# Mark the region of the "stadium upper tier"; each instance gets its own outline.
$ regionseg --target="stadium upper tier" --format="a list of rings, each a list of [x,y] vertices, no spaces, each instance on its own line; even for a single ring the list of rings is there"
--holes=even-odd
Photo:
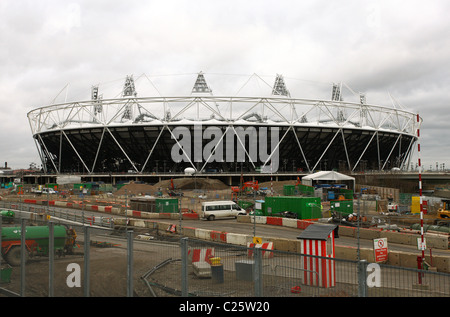
[[[182,172],[187,167],[194,167],[198,172],[213,171],[241,172],[250,171],[275,172],[310,171],[321,169],[333,169],[355,171],[372,169],[380,170],[409,165],[410,154],[417,139],[416,133],[421,121],[414,113],[401,109],[367,104],[361,94],[360,102],[342,101],[341,86],[333,85],[331,100],[307,99],[292,98],[284,83],[282,75],[276,77],[270,96],[214,96],[202,73],[197,76],[191,95],[166,97],[137,97],[132,77],[127,77],[121,98],[102,99],[97,87],[93,87],[91,100],[54,104],[34,109],[28,113],[28,119],[44,168],[48,172],[64,173],[81,172],[87,173],[110,172]]]

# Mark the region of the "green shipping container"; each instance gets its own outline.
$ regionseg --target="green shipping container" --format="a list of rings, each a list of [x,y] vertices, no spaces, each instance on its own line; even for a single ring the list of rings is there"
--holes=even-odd
[[[298,190],[299,194],[305,196],[309,197],[313,197],[314,195],[314,187],[312,186],[301,184],[298,185]]]
[[[59,189],[58,188],[58,184],[54,183],[48,183],[50,184],[46,184],[45,187],[54,189],[55,190]]]
[[[74,184],[73,187],[74,190],[78,190],[79,192],[79,190],[88,189],[92,189],[92,184],[88,183],[76,183],[78,184]]]
[[[178,213],[179,211],[179,206],[178,199],[176,198],[156,198],[155,203],[156,208],[156,212],[163,213]]]
[[[246,209],[251,207],[255,204],[251,201],[239,200],[237,203],[241,208]]]
[[[348,214],[346,215],[353,213],[353,200],[351,199],[349,200],[334,200],[330,201],[330,211],[334,211],[332,210],[339,212],[343,214]]]
[[[296,194],[296,190],[295,185],[284,185],[283,188],[283,195],[286,196],[294,196]]]
[[[267,216],[275,216],[279,213],[287,211],[291,212],[296,214],[297,219],[317,219],[322,217],[321,212],[321,202],[320,198],[316,197],[299,197],[281,196],[276,197],[266,197],[265,202],[265,212]]]
[[[350,200],[353,199],[353,190],[347,189],[341,189],[340,188],[338,196],[339,195],[343,195],[345,199],[346,199]]]

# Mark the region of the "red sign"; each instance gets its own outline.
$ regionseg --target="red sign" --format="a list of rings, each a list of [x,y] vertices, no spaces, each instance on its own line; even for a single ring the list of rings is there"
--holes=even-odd
[[[375,260],[376,262],[380,262],[387,261],[388,257],[388,253],[387,238],[382,238],[378,239],[374,239],[374,248]]]

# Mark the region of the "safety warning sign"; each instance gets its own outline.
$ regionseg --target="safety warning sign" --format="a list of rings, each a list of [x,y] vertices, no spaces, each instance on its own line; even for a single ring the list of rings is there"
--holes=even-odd
[[[387,261],[388,253],[388,249],[387,238],[381,238],[377,239],[374,239],[374,250],[375,260],[376,262],[380,262]]]

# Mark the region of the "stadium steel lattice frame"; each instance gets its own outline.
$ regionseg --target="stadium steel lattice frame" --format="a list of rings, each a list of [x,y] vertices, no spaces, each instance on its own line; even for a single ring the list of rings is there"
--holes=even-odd
[[[137,97],[132,76],[127,76],[121,98],[104,99],[99,95],[98,87],[92,87],[92,100],[54,104],[34,109],[27,114],[32,133],[41,159],[44,171],[48,173],[66,173],[81,172],[89,174],[119,172],[148,173],[163,172],[183,172],[185,168],[192,167],[198,172],[274,172],[271,165],[276,153],[278,161],[276,172],[310,172],[320,169],[336,169],[341,171],[382,170],[408,167],[414,144],[417,140],[416,132],[420,123],[416,119],[417,114],[402,109],[366,104],[363,94],[359,103],[342,101],[341,85],[333,85],[331,100],[320,100],[291,98],[281,75],[277,75],[270,95],[258,97],[226,96],[214,96],[207,84],[203,73],[198,73],[191,95],[168,97]],[[258,143],[265,148],[264,155],[251,155],[256,140],[261,139],[261,130],[267,135],[267,144]],[[192,136],[200,136],[200,145],[192,138],[191,147],[181,144],[179,129]],[[174,160],[174,153],[182,154],[183,160]],[[210,143],[214,134],[216,141],[213,147]],[[245,154],[238,158],[239,151]],[[231,152],[230,159],[224,159]]]

